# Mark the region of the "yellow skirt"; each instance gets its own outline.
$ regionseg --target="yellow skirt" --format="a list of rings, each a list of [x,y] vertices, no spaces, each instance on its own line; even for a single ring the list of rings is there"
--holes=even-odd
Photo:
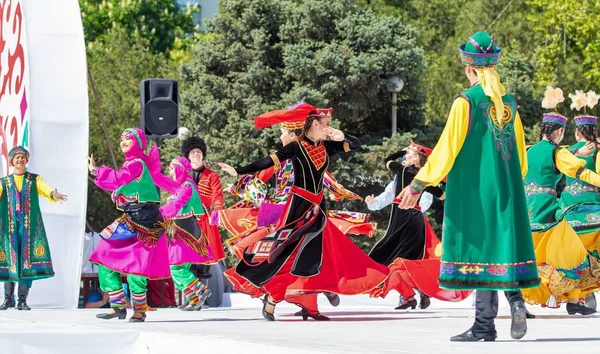
[[[567,300],[584,298],[585,294],[600,290],[600,264],[597,259],[589,254],[586,246],[590,246],[598,242],[598,235],[584,235],[578,236],[565,219],[551,229],[543,232],[533,232],[533,239],[539,275],[541,279],[540,287],[531,289],[523,289],[522,293],[527,303],[547,305],[555,308],[554,303],[558,304]]]

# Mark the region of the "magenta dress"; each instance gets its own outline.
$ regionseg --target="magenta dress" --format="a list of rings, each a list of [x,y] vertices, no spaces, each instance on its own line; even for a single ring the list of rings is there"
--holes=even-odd
[[[153,245],[143,242],[137,237],[102,239],[90,256],[90,262],[102,265],[111,270],[124,274],[142,276],[152,279],[170,278],[170,271],[168,253],[168,242],[162,230]],[[119,209],[124,210],[125,214],[101,232],[104,236],[119,227],[127,227],[122,218],[131,218],[131,222],[137,223],[134,217],[129,214],[127,208],[132,205],[140,208],[142,215],[145,209],[153,212],[155,207],[158,217],[158,205],[154,203],[131,203],[125,195],[115,195],[115,191],[120,187],[128,184],[141,176],[146,168],[139,155],[127,159],[121,169],[117,171],[105,166],[98,168],[95,181],[96,185],[105,190],[113,192],[113,199]],[[154,181],[157,185],[161,182],[152,175]],[[144,233],[144,229],[137,229],[133,234],[137,232]]]
[[[209,264],[214,263],[214,255],[208,243],[206,246],[208,253],[205,257],[193,249],[185,242],[181,238],[176,235],[170,238],[168,255],[170,265],[197,264]],[[191,184],[183,183],[177,190],[166,205],[160,208],[161,213],[165,219],[172,219],[181,216],[180,212],[185,205],[189,202],[193,195],[198,192]],[[194,219],[195,224],[198,225],[197,216],[193,215],[189,217]],[[198,226],[198,231],[201,232],[201,230]]]

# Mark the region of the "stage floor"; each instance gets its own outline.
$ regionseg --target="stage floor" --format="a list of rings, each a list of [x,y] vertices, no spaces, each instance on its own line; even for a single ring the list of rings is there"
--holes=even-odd
[[[364,297],[342,297],[342,304],[336,308],[329,306],[325,299],[320,299],[323,313],[331,317],[331,322],[304,321],[292,315],[296,308],[281,303],[276,310],[277,322],[267,322],[262,319],[259,300],[234,293],[232,300],[234,307],[203,310],[199,312],[184,312],[174,309],[161,309],[148,313],[147,323],[135,324],[117,320],[104,321],[94,318],[98,310],[34,310],[27,312],[12,310],[0,312],[0,354],[30,353],[43,354],[69,354],[73,353],[96,354],[166,353],[173,354],[185,352],[200,353],[291,353],[485,353],[543,354],[572,352],[577,354],[600,353],[600,314],[588,317],[566,315],[566,309],[553,309],[531,308],[538,318],[528,321],[529,329],[527,336],[518,342],[509,337],[510,316],[506,302],[502,301],[497,322],[498,338],[496,342],[464,343],[451,343],[449,337],[467,329],[472,323],[474,312],[471,299],[457,304],[435,302],[426,310],[395,311],[396,295],[384,300]]]

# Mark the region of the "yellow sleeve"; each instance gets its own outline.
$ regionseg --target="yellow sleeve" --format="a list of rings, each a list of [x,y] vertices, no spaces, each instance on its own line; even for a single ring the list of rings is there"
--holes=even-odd
[[[36,179],[37,190],[38,194],[44,197],[51,202],[55,202],[57,201],[52,198],[51,199],[51,194],[54,190],[42,180],[41,176],[38,175]]]
[[[2,184],[0,184],[0,198],[2,196],[3,190]]]
[[[578,158],[566,149],[559,149],[556,154],[555,160],[557,169],[562,173],[570,177],[579,179],[590,184],[600,187],[600,175],[588,169],[584,168],[586,162]]]
[[[600,174],[600,153],[599,151],[596,155],[595,165],[596,173]],[[1,194],[1,189],[0,191],[0,196]]]
[[[447,175],[450,171],[456,158],[460,151],[468,133],[470,114],[469,102],[463,97],[459,96],[453,103],[446,125],[437,143],[428,159],[427,163],[423,166],[415,177],[413,183],[420,184],[422,187],[430,185],[438,185]]]
[[[525,139],[524,130],[520,116],[518,112],[516,114],[514,127],[515,133],[516,143],[520,161],[522,173],[522,178],[525,179],[527,173],[528,167],[526,149],[526,144]]]

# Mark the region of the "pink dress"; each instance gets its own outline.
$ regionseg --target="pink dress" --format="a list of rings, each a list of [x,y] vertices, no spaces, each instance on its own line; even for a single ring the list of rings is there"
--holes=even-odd
[[[102,265],[111,270],[124,274],[142,276],[152,279],[170,278],[170,269],[168,255],[168,243],[163,232],[154,246],[147,246],[136,237],[109,241],[102,239],[90,256],[90,262]],[[111,192],[141,176],[144,168],[140,161],[133,159],[125,162],[121,169],[117,171],[104,165],[97,169],[95,183],[101,188]],[[112,196],[119,208],[126,206],[126,200],[121,196]],[[158,206],[154,203],[140,203],[140,205],[146,204],[151,209]]]
[[[176,234],[170,239],[169,246],[169,262],[171,265],[196,264],[209,264],[214,263],[214,255],[209,245],[206,245],[208,253],[205,257],[194,250]],[[182,184],[177,190],[166,205],[160,208],[161,213],[165,219],[170,219],[177,218],[181,209],[186,205],[191,198],[193,193],[198,193],[191,184]],[[193,219],[194,223],[197,227],[197,218],[196,214],[188,217]],[[202,232],[199,226],[196,232]]]

